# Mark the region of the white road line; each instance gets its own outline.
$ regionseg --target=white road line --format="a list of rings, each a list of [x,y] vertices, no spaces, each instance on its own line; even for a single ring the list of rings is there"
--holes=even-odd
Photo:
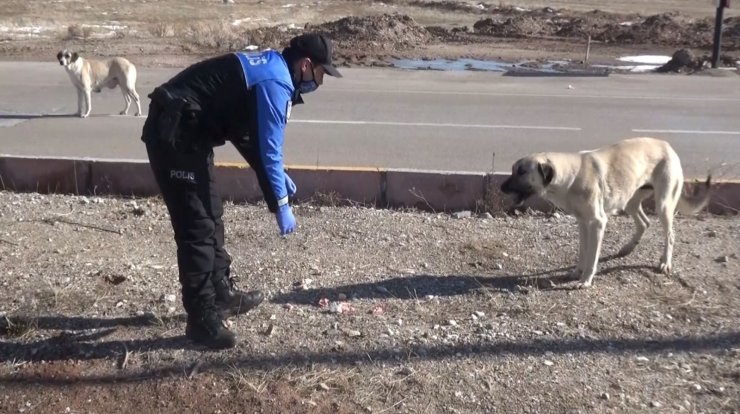
[[[740,135],[740,131],[712,131],[690,130],[673,130],[651,129],[632,129],[632,132],[645,133],[652,133],[675,134],[686,134],[709,135]]]
[[[392,126],[419,127],[437,127],[460,128],[498,129],[521,129],[544,130],[579,131],[582,129],[578,127],[539,126],[519,125],[500,125],[478,124],[431,123],[421,122],[402,122],[380,121],[354,121],[332,120],[311,120],[291,119],[288,123],[321,124],[354,125],[369,125]]]
[[[443,95],[482,96],[489,96],[542,98],[559,98],[576,99],[580,98],[589,99],[609,99],[632,100],[657,100],[680,101],[697,101],[720,102],[740,102],[740,98],[710,97],[669,96],[653,96],[637,95],[633,96],[625,95],[607,95],[567,94],[512,93],[496,92],[453,91],[435,90],[437,91],[423,90],[403,90],[399,89],[391,90],[367,89],[332,89],[326,88],[325,91],[354,93],[358,92],[369,93],[402,94],[420,94]]]

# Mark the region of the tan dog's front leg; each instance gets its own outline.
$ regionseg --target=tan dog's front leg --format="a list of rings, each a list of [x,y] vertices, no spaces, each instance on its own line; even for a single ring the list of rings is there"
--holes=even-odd
[[[663,226],[665,242],[664,249],[660,262],[659,267],[660,272],[667,275],[670,275],[672,271],[672,257],[675,240],[675,236],[673,228],[673,219],[674,209],[667,206],[664,206],[658,210],[660,220]]]
[[[571,272],[568,277],[573,280],[579,280],[583,274],[585,268],[584,264],[587,253],[588,235],[587,226],[584,220],[578,219],[579,239],[579,252],[576,266]]]
[[[606,225],[607,219],[604,217],[595,217],[586,224],[587,228],[588,239],[586,249],[587,253],[585,257],[583,272],[579,283],[579,287],[584,288],[592,287],[592,281],[597,269],[601,246]]]
[[[91,109],[91,89],[85,89],[84,93],[85,107],[85,112],[80,115],[82,118],[86,118],[90,115]]]
[[[82,118],[83,110],[84,93],[81,89],[77,89],[78,103],[78,109],[76,114],[75,115]]]

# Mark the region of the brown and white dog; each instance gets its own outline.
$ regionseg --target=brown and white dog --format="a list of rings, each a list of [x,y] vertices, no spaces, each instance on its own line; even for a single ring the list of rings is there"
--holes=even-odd
[[[608,215],[623,211],[633,218],[636,227],[633,236],[619,251],[619,256],[626,256],[634,250],[649,225],[648,219],[642,208],[642,201],[653,194],[655,201],[655,210],[663,226],[665,243],[659,267],[660,271],[666,274],[671,272],[674,240],[673,219],[675,211],[691,214],[697,212],[706,206],[710,198],[711,176],[693,197],[682,194],[684,179],[679,157],[667,142],[652,138],[634,138],[624,140],[610,146],[595,150],[576,153],[543,153],[533,154],[516,161],[512,169],[512,175],[501,185],[502,192],[516,195],[518,204],[533,195],[538,195],[548,200],[577,218],[579,230],[579,259],[572,276],[579,280],[579,287],[590,287],[595,274]]]
[[[121,56],[105,60],[85,59],[75,52],[64,49],[56,55],[60,65],[64,67],[77,91],[78,95],[78,116],[85,118],[89,116],[91,111],[91,92],[100,92],[105,86],[112,89],[119,85],[125,100],[125,108],[119,113],[126,116],[132,100],[136,103],[137,108],[136,117],[141,115],[140,99],[135,87],[137,74],[135,66],[129,61]]]

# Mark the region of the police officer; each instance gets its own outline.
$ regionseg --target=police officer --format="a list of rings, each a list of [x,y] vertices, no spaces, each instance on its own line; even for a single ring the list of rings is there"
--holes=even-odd
[[[268,207],[275,215],[280,234],[287,235],[295,230],[296,222],[288,198],[295,194],[296,186],[284,170],[283,151],[284,132],[292,104],[303,103],[301,95],[316,90],[323,82],[324,75],[342,77],[332,63],[332,42],[323,35],[310,33],[293,38],[282,53],[272,50],[255,53],[233,53],[209,59],[192,65],[152,92],[148,117],[143,128],[142,139],[145,143],[151,167],[170,215],[177,246],[177,256],[183,303],[187,316],[186,338],[214,349],[230,348],[236,345],[236,336],[222,323],[225,317],[245,312],[257,306],[264,299],[260,291],[244,292],[236,289],[230,276],[231,258],[224,248],[223,205],[215,187],[214,176],[213,148],[230,141],[254,170]]]

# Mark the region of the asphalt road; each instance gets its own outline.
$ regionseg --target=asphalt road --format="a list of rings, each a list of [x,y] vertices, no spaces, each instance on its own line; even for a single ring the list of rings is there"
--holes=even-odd
[[[344,79],[327,78],[324,86],[306,98],[307,104],[294,108],[286,135],[286,163],[290,165],[380,167],[470,171],[508,171],[513,161],[526,153],[541,151],[571,151],[596,148],[630,136],[656,136],[670,141],[682,158],[687,177],[703,177],[709,168],[718,168],[720,178],[740,178],[740,76],[614,75],[607,77],[509,77],[499,73],[416,71],[381,69],[344,69]],[[139,139],[144,117],[109,115],[121,111],[124,101],[118,89],[93,95],[93,115],[86,120],[71,116],[76,110],[76,93],[63,69],[55,61],[43,62],[0,62],[0,153],[19,155],[146,159],[144,148]],[[178,71],[171,69],[139,69],[138,91],[142,97]],[[243,162],[236,151],[228,145],[217,150],[218,161]],[[149,99],[142,99],[145,114]]]

